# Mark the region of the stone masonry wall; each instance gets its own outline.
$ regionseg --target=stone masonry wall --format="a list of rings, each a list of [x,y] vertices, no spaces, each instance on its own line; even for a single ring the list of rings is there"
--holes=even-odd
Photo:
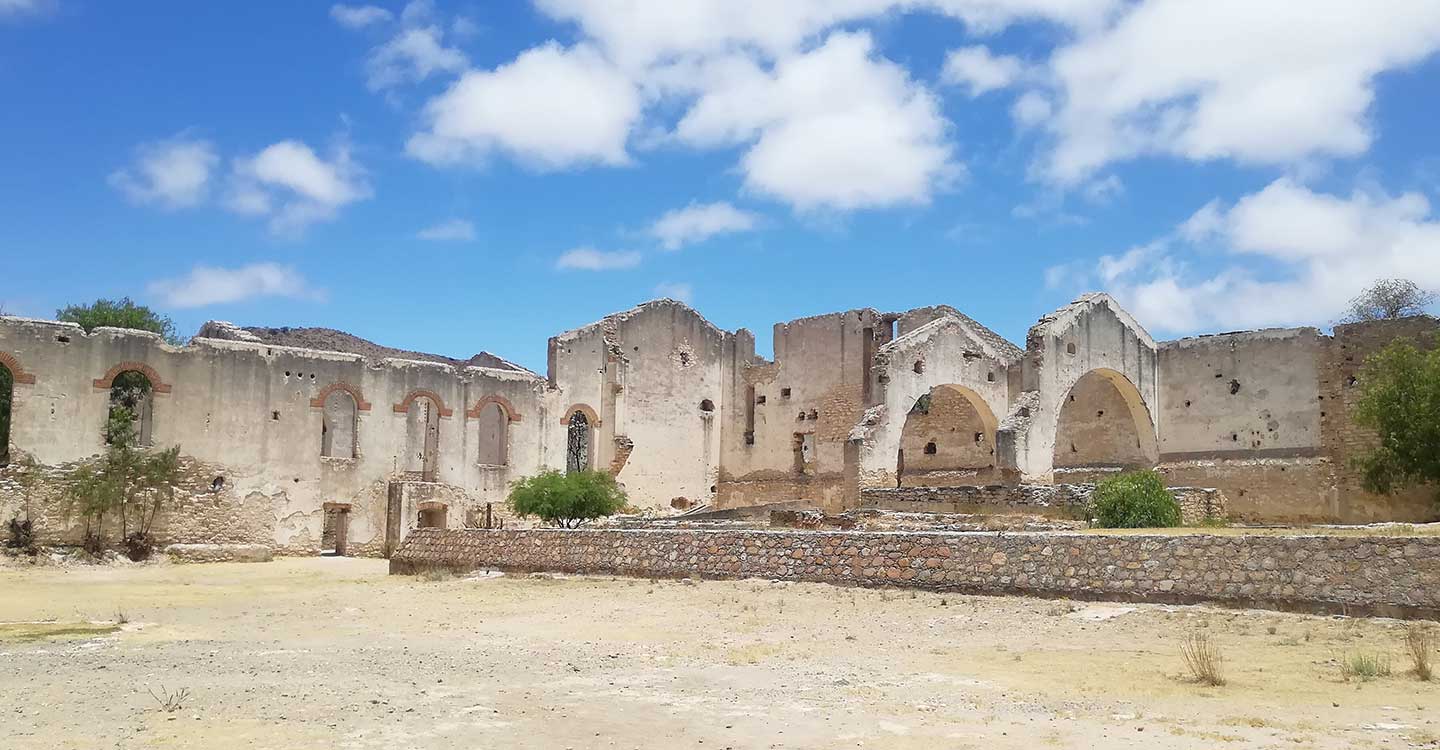
[[[1095,486],[1091,484],[1022,484],[1006,485],[935,487],[874,488],[861,490],[861,507],[908,512],[933,513],[1024,513],[1069,518],[1083,518]],[[1227,518],[1227,499],[1224,493],[1210,488],[1170,487],[1181,507],[1182,524],[1196,525],[1210,519]]]
[[[415,573],[432,568],[463,572],[482,568],[656,577],[764,578],[872,586],[899,586],[971,593],[1014,594],[1182,603],[1204,601],[1271,608],[1440,619],[1440,537],[1380,537],[935,533],[883,533],[732,530],[540,530],[506,531],[417,529],[391,559],[391,573]]]

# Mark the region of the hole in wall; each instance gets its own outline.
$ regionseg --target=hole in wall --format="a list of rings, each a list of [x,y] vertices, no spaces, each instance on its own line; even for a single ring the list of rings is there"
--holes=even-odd
[[[1071,342],[1066,344],[1066,350],[1067,354],[1072,354],[1072,355],[1076,353],[1076,348],[1075,343]]]
[[[815,410],[811,410],[808,414],[808,419],[813,420],[818,419],[818,412]]]
[[[1232,379],[1229,383],[1229,393],[1233,395],[1237,394],[1240,390],[1241,386],[1240,382],[1236,379]]]
[[[766,403],[768,397],[761,395],[756,397],[755,403],[758,405],[762,405]]]
[[[1346,379],[1346,383],[1347,387],[1356,385],[1357,381],[1358,383],[1356,376],[1352,375]]]
[[[714,412],[714,405],[712,399],[703,399],[700,403],[699,409],[704,412]]]
[[[984,435],[980,432],[976,432],[974,435],[974,442],[978,444],[979,443],[983,442]]]
[[[285,377],[291,377],[292,374],[291,371],[286,370],[288,371],[285,371]]]
[[[995,382],[995,372],[991,371],[987,373],[987,382]]]
[[[271,417],[272,421],[279,421],[280,417],[280,411],[272,411]]]
[[[60,343],[70,343],[70,337],[64,334],[55,336],[55,340]]]
[[[1187,408],[1191,406],[1191,401],[1189,400],[1185,400],[1184,405]]]
[[[1103,411],[1105,410],[1097,410],[1096,416],[1099,417],[1103,417],[1105,412]]]
[[[924,373],[925,368],[925,364],[923,360],[916,360],[913,365],[913,371],[918,374]]]
[[[924,447],[924,453],[928,455],[935,455],[938,451],[938,447],[935,441],[929,441]]]
[[[780,392],[782,398],[790,398],[792,393],[792,389],[788,387],[783,387]]]
[[[213,478],[211,485],[211,492],[219,492],[225,487],[225,476],[218,475]]]

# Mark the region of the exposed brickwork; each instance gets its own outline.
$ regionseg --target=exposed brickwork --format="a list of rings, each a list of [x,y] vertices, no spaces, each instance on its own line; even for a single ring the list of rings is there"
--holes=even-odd
[[[446,407],[442,399],[438,394],[430,390],[421,389],[412,391],[399,403],[393,406],[393,412],[398,413],[408,413],[415,400],[422,397],[429,398],[437,406],[439,417],[446,418],[453,416],[453,409]]]
[[[510,401],[502,396],[492,394],[484,397],[475,403],[473,407],[465,412],[465,416],[470,419],[479,419],[482,411],[490,403],[498,404],[510,422],[520,422],[522,418],[519,412]]]
[[[617,436],[614,441],[615,449],[615,453],[609,465],[608,473],[612,476],[618,476],[623,469],[634,449],[634,442],[625,436]]]
[[[0,352],[0,364],[10,371],[13,384],[20,384],[33,385],[36,381],[36,376],[32,373],[26,371],[17,358],[8,352]]]
[[[1245,606],[1440,618],[1440,537],[1215,536],[1111,535],[1047,533],[878,533],[730,530],[534,530],[494,531],[417,529],[390,560],[391,573],[413,573],[428,569],[467,571],[481,568],[658,577],[762,578],[873,586],[896,586],[977,593],[1014,594],[1168,602],[1211,601]]]
[[[310,406],[314,408],[324,408],[326,400],[334,391],[344,391],[350,394],[354,400],[358,411],[370,411],[372,405],[365,400],[359,387],[343,382],[335,382],[324,387],[310,402]]]
[[[165,383],[157,371],[146,363],[129,361],[117,364],[112,367],[100,378],[93,381],[93,385],[97,389],[106,390],[110,389],[115,378],[124,372],[131,371],[139,372],[145,376],[149,382],[153,393],[170,393],[173,385]]]

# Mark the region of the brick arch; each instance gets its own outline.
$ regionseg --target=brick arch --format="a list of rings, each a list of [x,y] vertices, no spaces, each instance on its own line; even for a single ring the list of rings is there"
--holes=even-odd
[[[310,405],[315,408],[323,408],[329,395],[337,391],[346,391],[354,400],[358,411],[370,411],[372,405],[363,398],[361,391],[357,386],[341,381],[337,381],[326,386],[320,391],[316,397],[311,399]]]
[[[588,405],[583,403],[576,403],[566,408],[563,413],[560,421],[562,425],[569,426],[571,415],[578,411],[582,413],[586,416],[589,426],[594,427],[600,427],[601,421],[596,411]]]
[[[151,391],[158,394],[171,392],[172,386],[164,382],[159,373],[146,363],[129,361],[119,363],[111,367],[102,378],[94,380],[93,384],[96,389],[107,390],[112,387],[114,379],[124,372],[131,371],[137,371],[144,375],[149,381],[151,385]]]
[[[520,422],[522,417],[512,404],[503,396],[492,394],[482,398],[470,409],[465,412],[467,418],[478,419],[483,409],[488,405],[493,403],[498,405],[506,415],[509,422]]]
[[[394,413],[407,413],[415,400],[421,397],[426,397],[432,400],[437,406],[441,417],[449,417],[453,416],[453,410],[445,406],[443,400],[438,394],[433,391],[424,389],[418,389],[410,392],[400,403],[394,405],[393,409]]]
[[[16,357],[7,352],[0,352],[0,365],[3,365],[11,374],[13,384],[22,384],[33,385],[36,381],[35,375],[24,368]]]

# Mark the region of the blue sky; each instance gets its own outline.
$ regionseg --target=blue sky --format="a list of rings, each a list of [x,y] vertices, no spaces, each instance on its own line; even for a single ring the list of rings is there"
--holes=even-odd
[[[118,3],[89,0],[0,0],[0,303],[8,313],[45,318],[66,303],[126,295],[169,314],[187,334],[208,318],[251,325],[334,326],[388,345],[465,356],[482,349],[543,369],[546,337],[657,296],[682,297],[723,328],[751,327],[768,353],[770,325],[797,317],[864,306],[895,310],[947,302],[1018,342],[1038,316],[1093,288],[1115,293],[1157,337],[1266,325],[1328,324],[1369,280],[1398,275],[1440,289],[1440,143],[1440,3],[1407,0],[1279,2],[1159,0],[674,0],[555,0],[442,3]]]

